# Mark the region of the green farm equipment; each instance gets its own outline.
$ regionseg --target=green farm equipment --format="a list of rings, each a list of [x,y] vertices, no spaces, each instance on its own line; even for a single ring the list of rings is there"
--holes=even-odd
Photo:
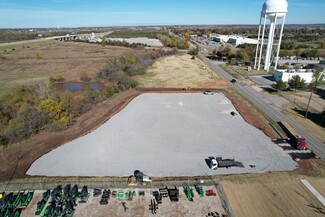
[[[11,209],[7,209],[2,215],[1,217],[18,217],[20,216],[20,212],[17,208],[17,210]]]
[[[74,213],[74,206],[72,202],[70,201],[68,202],[67,202],[64,209],[63,216],[68,217],[72,217]]]
[[[44,211],[43,217],[46,217],[53,216],[53,215],[55,211],[56,205],[55,201],[54,201],[49,205],[48,205]]]
[[[47,202],[51,194],[51,192],[48,188],[48,190],[44,192],[42,196],[42,201],[43,199],[46,203]]]
[[[37,207],[36,210],[35,215],[40,215],[46,203],[46,201],[44,201],[43,199],[37,203]]]
[[[52,190],[51,195],[52,201],[62,202],[64,199],[62,187],[60,184],[59,186],[58,186]]]
[[[57,206],[56,206],[53,216],[56,217],[62,217],[63,215],[63,205],[59,205]]]
[[[70,196],[71,186],[72,185],[68,184],[64,187],[63,192],[64,196],[67,200]]]
[[[16,194],[15,194],[12,192],[8,194],[6,198],[6,208],[10,209],[14,209],[18,207],[20,201],[21,195],[24,193],[20,192]]]
[[[22,208],[26,208],[33,197],[34,193],[33,191],[29,191],[29,192],[22,194],[21,198],[20,199],[19,207]]]
[[[83,187],[79,195],[80,200],[79,203],[86,203],[89,197],[88,189],[87,186],[83,186]]]
[[[119,199],[123,199],[124,197],[124,193],[122,192],[118,192],[117,198]]]
[[[192,188],[190,186],[186,186],[185,188],[184,186],[184,190],[187,197],[189,201],[193,201],[193,198],[194,196]]]
[[[205,195],[205,193],[202,186],[200,186],[196,185],[195,188],[197,192],[200,196],[200,197],[204,197]]]
[[[40,200],[37,204],[37,206],[36,210],[35,215],[40,215],[46,204],[50,196],[51,192],[52,191],[48,190],[44,192],[43,193],[42,197],[41,202]]]

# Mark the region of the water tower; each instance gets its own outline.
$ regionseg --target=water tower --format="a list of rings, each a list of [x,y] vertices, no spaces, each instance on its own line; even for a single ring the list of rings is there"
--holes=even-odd
[[[275,60],[275,70],[277,67],[278,61],[280,48],[284,26],[288,5],[287,0],[267,0],[263,5],[261,13],[259,26],[258,37],[258,42],[256,50],[256,54],[254,68],[260,70],[260,68],[265,37],[266,25],[267,21],[270,22],[268,35],[269,34],[267,43],[266,54],[264,60],[264,70],[269,71],[272,61],[271,62],[272,51],[274,40],[275,32],[277,25],[277,21],[280,21],[282,18],[282,23],[280,32],[280,36],[278,42],[276,55]],[[261,35],[261,30],[262,26],[263,24],[262,36]]]

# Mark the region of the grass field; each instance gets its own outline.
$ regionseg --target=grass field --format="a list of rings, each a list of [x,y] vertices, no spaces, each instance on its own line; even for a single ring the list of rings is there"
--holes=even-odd
[[[70,42],[46,41],[38,42],[20,44],[13,44],[0,47],[2,49],[0,61],[0,95],[14,86],[18,84],[31,84],[48,79],[56,74],[60,74],[64,77],[66,81],[79,81],[80,75],[83,71],[89,76],[95,79],[97,70],[111,57],[119,56],[125,53],[132,52],[141,55],[145,54],[143,50],[137,50],[121,47],[102,46],[93,44]]]
[[[325,192],[325,181],[324,164],[321,168],[315,169],[310,175],[302,174],[296,171],[288,173],[272,173],[253,175],[243,175],[222,177],[222,184],[236,216],[241,217],[288,216],[310,216],[308,217],[324,216],[325,212],[325,209],[322,205],[304,186],[300,181],[300,179],[307,179],[323,196]],[[319,165],[313,162],[312,161],[313,166]]]
[[[309,133],[316,138],[324,143],[325,141],[325,128],[306,118],[304,118],[304,113],[300,113],[295,109],[297,109],[297,105],[292,103],[288,103],[283,106],[284,109],[282,113],[286,115],[286,116],[297,124],[303,129]],[[313,117],[313,115],[314,114],[310,113],[311,117]],[[320,120],[316,118],[318,117],[315,118],[318,120]]]
[[[144,76],[139,78],[140,87],[148,87],[171,88],[183,88],[188,86],[202,88],[215,88],[224,85],[226,82],[208,68],[205,65],[201,60],[197,58],[193,60],[190,55],[184,54],[186,55],[176,55],[162,58],[158,60],[149,68]]]

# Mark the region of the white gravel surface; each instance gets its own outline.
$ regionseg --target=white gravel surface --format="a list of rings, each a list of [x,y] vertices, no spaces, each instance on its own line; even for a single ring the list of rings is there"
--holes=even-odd
[[[163,46],[162,42],[158,39],[152,39],[145,37],[140,37],[136,38],[108,38],[108,40],[113,41],[125,41],[129,43],[130,44],[136,43],[147,44],[148,46],[161,47]]]
[[[62,146],[50,152],[34,162],[27,172],[28,175],[63,176],[127,176],[132,174],[134,170],[140,170],[153,177],[174,176],[189,176],[211,174],[229,174],[291,170],[295,169],[296,163],[280,148],[276,145],[260,130],[246,123],[240,115],[231,116],[230,112],[236,110],[230,101],[222,94],[215,94],[210,96],[199,93],[146,93],[137,97],[125,108],[96,130],[84,136]],[[209,169],[205,160],[209,156],[221,156],[225,158],[235,158],[235,160],[243,162],[245,168],[220,168],[216,170]],[[248,165],[255,165],[254,169]]]

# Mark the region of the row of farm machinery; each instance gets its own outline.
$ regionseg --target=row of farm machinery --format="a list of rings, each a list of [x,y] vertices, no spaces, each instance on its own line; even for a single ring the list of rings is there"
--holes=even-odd
[[[77,185],[72,186],[69,184],[65,186],[59,185],[53,189],[44,191],[41,195],[37,194],[40,198],[36,205],[35,216],[50,217],[70,217],[74,215],[75,209],[78,203],[86,203],[90,195],[87,186],[83,186],[81,190],[79,189]],[[26,208],[34,196],[34,191],[20,191],[18,192],[2,193],[0,199],[0,217],[19,217],[21,213],[22,209]],[[100,197],[99,205],[107,205],[110,199],[118,199],[131,201],[137,196],[142,197],[146,195],[144,189],[136,191],[134,190],[122,191],[124,190],[119,191],[107,189],[103,189],[94,188],[92,197]],[[175,187],[169,188],[171,187],[160,188],[155,191],[150,191],[149,195],[154,199],[150,199],[149,209],[152,214],[156,214],[158,209],[159,204],[162,204],[163,198],[169,198],[171,202],[179,202],[179,188]],[[196,192],[199,197],[212,196],[216,196],[216,193],[212,190],[203,190],[202,186],[195,185],[193,188],[188,185],[184,185],[183,190],[188,200],[194,202],[194,192]],[[121,204],[127,209],[125,201]]]
[[[82,203],[86,203],[89,197],[88,188],[84,185],[80,192],[77,185],[72,186],[69,184],[64,187],[64,188],[60,185],[52,190],[48,190],[43,193],[42,198],[37,204],[35,215],[40,215],[46,205],[46,207],[42,216],[47,217],[53,217],[51,216],[60,217],[69,217],[73,216],[75,208],[77,202]],[[51,197],[50,203],[48,202]]]
[[[8,193],[4,192],[0,194],[0,217],[16,217],[20,216],[21,210],[27,207],[29,203],[33,197],[34,193],[34,191],[21,191],[17,192],[10,192]]]

